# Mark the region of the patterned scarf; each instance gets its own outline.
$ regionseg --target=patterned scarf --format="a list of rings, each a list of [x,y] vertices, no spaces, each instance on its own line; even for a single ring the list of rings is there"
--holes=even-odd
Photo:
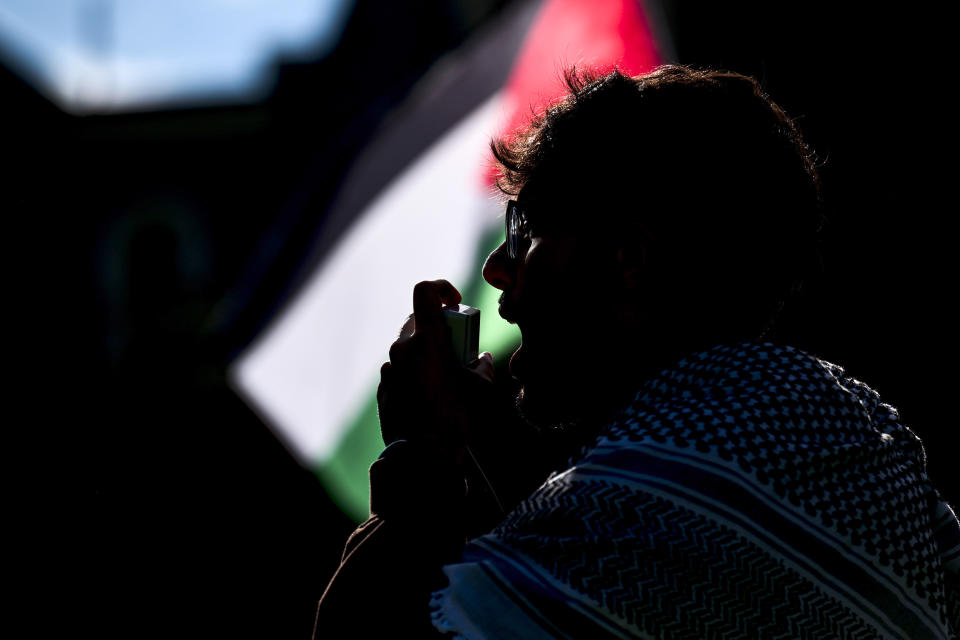
[[[839,367],[789,347],[745,342],[692,355],[647,382],[629,406],[561,472],[555,473],[492,532],[468,543],[461,563],[445,566],[449,587],[435,593],[431,603],[434,627],[463,639],[550,638],[947,638],[960,630],[960,530],[955,516],[928,481],[921,442],[871,388],[845,375]]]

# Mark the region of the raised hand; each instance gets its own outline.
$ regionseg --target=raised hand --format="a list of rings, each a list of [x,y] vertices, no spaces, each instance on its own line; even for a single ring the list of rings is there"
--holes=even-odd
[[[443,309],[460,303],[461,295],[451,283],[443,279],[419,282],[413,289],[413,313],[407,319],[389,352],[390,361],[383,364],[377,396],[382,436],[386,444],[402,439],[429,443],[454,459],[458,464],[462,463],[467,436],[476,417],[484,413],[482,406],[477,406],[491,390],[493,377],[493,359],[489,353],[484,353],[472,370],[457,362],[451,344],[450,334],[443,317]]]

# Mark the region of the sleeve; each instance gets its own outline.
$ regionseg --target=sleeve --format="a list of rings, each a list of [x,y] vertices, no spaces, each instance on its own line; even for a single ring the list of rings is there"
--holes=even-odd
[[[463,521],[464,482],[462,470],[446,462],[425,445],[397,441],[389,446],[370,469],[371,516],[355,530],[347,540],[341,562],[319,602],[314,629],[314,640],[344,637],[410,635],[423,638],[440,637],[431,624],[429,604],[431,592],[443,586],[445,580],[442,570],[444,564],[458,561],[464,544]]]

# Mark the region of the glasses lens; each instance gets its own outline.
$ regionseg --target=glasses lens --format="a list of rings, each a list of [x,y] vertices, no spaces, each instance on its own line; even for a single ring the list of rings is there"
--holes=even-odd
[[[510,259],[516,259],[518,252],[520,225],[519,214],[515,203],[511,202],[508,207],[506,217],[506,236],[508,255]]]

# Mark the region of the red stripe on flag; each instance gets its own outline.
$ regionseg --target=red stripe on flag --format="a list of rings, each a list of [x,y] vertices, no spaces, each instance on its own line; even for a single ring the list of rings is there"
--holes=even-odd
[[[648,21],[643,11],[640,0],[546,0],[535,20],[516,60],[505,88],[504,105],[506,112],[506,123],[499,133],[512,132],[527,124],[534,113],[538,113],[567,92],[562,78],[564,69],[572,65],[608,70],[616,66],[622,71],[633,75],[650,70],[660,63],[660,56]],[[494,171],[492,166],[484,174],[485,187],[493,184]]]

